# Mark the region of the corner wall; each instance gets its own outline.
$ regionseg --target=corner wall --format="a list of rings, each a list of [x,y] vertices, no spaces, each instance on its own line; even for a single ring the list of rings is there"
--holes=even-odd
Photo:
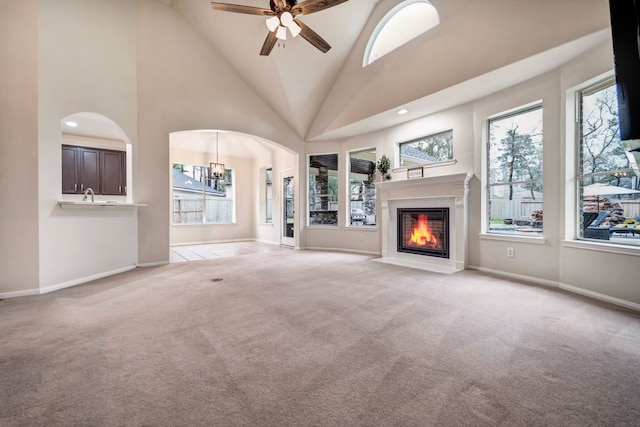
[[[2,204],[0,212],[0,296],[16,296],[31,293],[38,287],[39,275],[37,266],[39,262],[38,245],[38,151],[38,13],[36,0],[0,0],[0,57],[2,61],[0,72],[0,197]]]
[[[71,114],[81,112],[91,112],[101,114],[116,123],[133,144],[133,161],[136,162],[137,103],[136,45],[137,41],[137,4],[128,0],[40,0],[38,4],[39,36],[38,116],[39,200],[39,261],[40,272],[39,287],[41,292],[64,287],[135,267],[137,260],[137,213],[135,208],[73,209],[62,209],[56,205],[61,198],[61,120]]]
[[[223,129],[256,136],[279,144],[295,152],[304,152],[304,143],[261,98],[242,81],[223,59],[213,51],[176,11],[153,0],[138,0],[138,71],[140,78],[138,82],[138,153],[134,179],[138,201],[149,204],[149,208],[140,210],[138,234],[139,238],[139,260],[142,266],[168,262],[170,237],[170,176],[169,133],[179,131],[197,129]]]

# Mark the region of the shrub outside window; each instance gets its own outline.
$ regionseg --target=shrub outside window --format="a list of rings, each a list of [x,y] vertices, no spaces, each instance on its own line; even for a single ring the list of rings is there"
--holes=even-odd
[[[349,172],[349,213],[348,220],[350,226],[376,226],[376,197],[374,179],[375,179],[376,159],[376,149],[369,149],[350,153]]]
[[[338,225],[338,154],[309,155],[309,178],[308,182],[309,200],[308,210],[309,214],[308,221],[309,225]]]
[[[234,223],[233,174],[232,169],[225,169],[225,177],[218,179],[209,175],[209,168],[204,166],[185,164],[173,164],[173,184],[172,188],[173,194],[173,224],[205,224]]]
[[[409,167],[449,160],[453,159],[453,130],[442,132],[426,136],[405,142],[399,144],[400,160],[400,167]]]
[[[578,213],[578,237],[600,241],[608,241],[618,244],[640,246],[640,189],[639,178],[634,172],[620,141],[619,130],[617,93],[613,80],[609,80],[585,89],[579,92],[579,136],[577,156]]]
[[[542,105],[532,107],[489,119],[488,127],[487,169],[488,219],[488,232],[493,233],[500,233],[513,235],[540,236],[543,229],[543,140],[542,136],[543,124]]]

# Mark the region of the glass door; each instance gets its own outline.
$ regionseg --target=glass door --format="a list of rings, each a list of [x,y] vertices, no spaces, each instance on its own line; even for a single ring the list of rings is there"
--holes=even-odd
[[[282,214],[283,222],[282,226],[281,243],[282,245],[291,246],[295,246],[295,242],[294,235],[295,231],[294,226],[295,222],[294,197],[294,178],[291,172],[284,172],[282,175],[283,190],[282,205]]]

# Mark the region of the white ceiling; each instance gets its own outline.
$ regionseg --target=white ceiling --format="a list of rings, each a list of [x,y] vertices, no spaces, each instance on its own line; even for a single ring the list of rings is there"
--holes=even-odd
[[[226,157],[256,158],[262,156],[272,153],[276,148],[274,144],[253,136],[234,132],[210,130],[196,130],[192,131],[175,132],[170,135],[170,148],[192,151],[202,153],[217,153]],[[216,142],[216,134],[218,134],[218,138]]]
[[[330,90],[347,57],[360,34],[378,0],[352,0],[313,14],[300,17],[302,21],[327,41],[333,47],[326,53],[322,53],[301,37],[291,38],[274,48],[269,56],[260,56],[259,52],[268,33],[265,17],[214,10],[210,6],[209,0],[173,0],[172,5],[238,73],[283,119],[299,136],[304,138],[326,95]],[[222,2],[269,8],[269,0],[225,0]]]
[[[466,0],[430,0],[440,13],[440,25],[397,49],[366,68],[361,67],[367,41],[381,18],[403,0],[352,0],[299,19],[325,39],[333,48],[324,54],[300,37],[286,41],[284,46],[274,48],[269,57],[260,56],[259,51],[267,34],[266,17],[212,10],[209,0],[156,0],[180,15],[301,138],[310,141],[335,140],[386,128],[468,102],[509,87],[555,68],[610,37],[608,0],[483,0],[477,3]],[[123,139],[119,130],[108,130],[98,118],[86,117],[96,127],[93,132],[83,128],[83,122],[76,130],[62,129],[69,133]],[[222,0],[231,3],[269,8],[269,0]],[[191,149],[206,149],[208,142],[196,134]],[[256,137],[237,135],[239,143],[223,145],[241,147]],[[395,114],[400,107],[408,107],[409,113],[402,116]],[[257,140],[262,148],[266,142]]]

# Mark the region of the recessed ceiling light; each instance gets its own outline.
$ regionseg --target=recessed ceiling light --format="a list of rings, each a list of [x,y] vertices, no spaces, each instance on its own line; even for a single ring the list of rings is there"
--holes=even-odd
[[[397,111],[397,114],[402,115],[408,113],[408,110],[406,109],[401,109]]]
[[[65,125],[69,126],[70,127],[76,127],[79,125],[75,122],[71,121],[67,121],[66,123],[65,121]]]

